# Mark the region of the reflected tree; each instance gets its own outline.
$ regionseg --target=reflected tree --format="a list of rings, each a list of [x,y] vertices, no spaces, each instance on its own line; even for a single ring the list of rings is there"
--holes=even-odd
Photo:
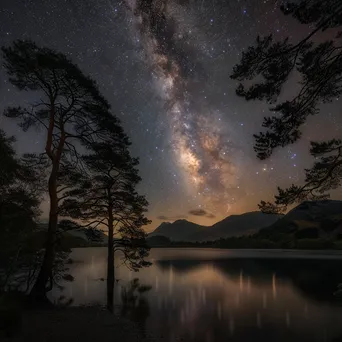
[[[153,288],[151,286],[141,285],[139,279],[135,278],[127,286],[122,288],[121,297],[122,306],[121,311],[121,316],[129,317],[132,321],[137,323],[141,331],[142,337],[145,338],[146,325],[146,321],[150,314],[150,310],[148,301],[144,295]]]

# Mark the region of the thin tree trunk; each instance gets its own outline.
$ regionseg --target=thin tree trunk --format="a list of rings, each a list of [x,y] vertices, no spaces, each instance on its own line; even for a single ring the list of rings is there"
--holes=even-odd
[[[114,275],[114,257],[113,234],[113,217],[111,209],[107,211],[109,216],[108,219],[108,245],[107,250],[108,248],[107,270],[107,309],[111,312],[113,312],[114,304],[114,284],[115,280]]]

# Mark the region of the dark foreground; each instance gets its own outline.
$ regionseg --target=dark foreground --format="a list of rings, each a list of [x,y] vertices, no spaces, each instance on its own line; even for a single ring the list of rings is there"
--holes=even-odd
[[[58,342],[88,342],[99,341],[103,342],[124,341],[130,342],[145,341],[156,341],[163,340],[163,336],[143,336],[139,326],[126,319],[118,317],[99,307],[89,308],[90,307],[80,308],[71,308],[47,310],[30,310],[22,312],[22,321],[21,328],[16,331],[14,336],[10,337],[6,337],[0,334],[0,341],[11,341]]]

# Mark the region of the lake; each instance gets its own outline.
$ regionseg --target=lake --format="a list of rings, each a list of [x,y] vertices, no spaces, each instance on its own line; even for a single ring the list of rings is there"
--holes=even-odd
[[[167,341],[176,341],[180,336],[185,341],[299,341],[342,341],[342,300],[334,295],[339,283],[342,283],[342,255],[337,253],[289,251],[193,249],[152,249],[149,257],[153,265],[136,273],[128,270],[117,261],[116,276],[118,280],[115,291],[115,304],[123,304],[123,312],[139,323],[143,332],[147,331]],[[106,285],[106,248],[86,248],[73,250],[71,257],[74,261],[69,271],[76,279],[70,283],[64,283],[62,291],[55,289],[51,295],[55,301],[61,294],[68,298],[73,298],[73,305],[105,305]],[[134,283],[134,278],[139,278],[140,290],[133,291],[134,286],[138,287],[138,282]],[[122,295],[125,288],[126,297]]]

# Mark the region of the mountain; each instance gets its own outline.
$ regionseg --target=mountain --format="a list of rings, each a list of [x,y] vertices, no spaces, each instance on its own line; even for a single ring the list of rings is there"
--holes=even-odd
[[[271,225],[277,221],[283,215],[268,215],[257,211],[255,212],[251,212],[240,215],[233,215],[226,218],[211,226],[203,226],[184,220],[178,220],[172,223],[164,222],[151,233],[148,237],[157,236],[164,236],[173,241],[207,241],[234,236],[248,235],[256,232],[263,228]]]
[[[163,236],[168,238],[174,241],[188,241],[189,236],[193,235],[202,231],[208,229],[208,227],[199,225],[188,221],[184,219],[174,221],[173,223],[168,222],[164,222],[159,226],[151,233],[150,232],[149,237],[158,236]]]
[[[330,200],[322,200],[320,201],[305,201],[290,211],[282,218],[266,229],[261,230],[258,235],[261,237],[272,239],[282,239],[286,237],[293,239],[314,239],[318,238],[329,239],[336,239],[342,232],[342,201]]]
[[[195,235],[191,236],[191,241],[209,241],[216,240],[222,238],[226,238],[234,236],[250,235],[257,232],[261,229],[270,226],[283,217],[283,215],[269,214],[265,214],[259,211],[255,211],[253,212],[249,212],[239,215],[232,215],[218,222],[207,229]]]

